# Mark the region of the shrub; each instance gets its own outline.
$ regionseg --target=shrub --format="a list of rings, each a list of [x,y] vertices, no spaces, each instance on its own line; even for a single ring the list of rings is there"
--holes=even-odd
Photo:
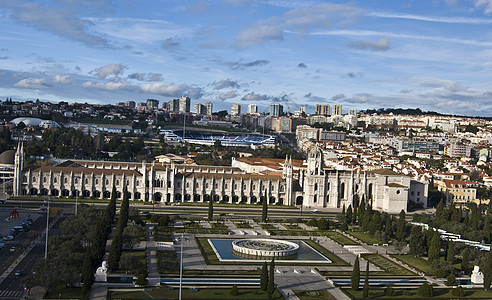
[[[457,285],[456,276],[452,273],[448,275],[446,285],[451,286],[453,286]]]
[[[460,297],[464,297],[465,295],[465,291],[463,287],[459,286],[455,288],[452,291],[452,295],[455,296]]]
[[[448,274],[446,270],[442,269],[437,269],[435,273],[435,276],[439,278],[446,278],[447,274]]]
[[[231,291],[231,295],[236,296],[238,295],[238,289],[237,285],[233,285]]]
[[[426,282],[418,288],[418,295],[422,296],[423,297],[433,297],[433,287],[429,284]]]
[[[388,296],[395,296],[395,290],[391,287],[393,286],[387,286],[386,289],[385,293],[387,297]]]
[[[340,223],[339,227],[341,231],[342,230],[343,231],[347,231],[348,229],[348,225],[345,223]]]

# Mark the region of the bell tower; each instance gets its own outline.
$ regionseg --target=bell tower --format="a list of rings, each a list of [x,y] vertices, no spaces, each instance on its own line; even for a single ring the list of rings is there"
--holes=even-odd
[[[13,192],[14,196],[18,196],[22,195],[22,171],[24,168],[24,156],[23,143],[19,142],[17,148],[14,159],[14,171],[13,188]]]

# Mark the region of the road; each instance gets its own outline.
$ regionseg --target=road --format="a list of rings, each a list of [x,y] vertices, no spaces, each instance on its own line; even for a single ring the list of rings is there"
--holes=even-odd
[[[38,260],[44,258],[45,248],[45,240],[43,237],[20,262],[15,268],[0,284],[0,299],[20,299],[24,294],[24,287],[21,280],[27,276],[32,276],[32,272]],[[31,226],[31,230],[28,232],[20,232],[4,249],[0,250],[0,268],[5,271],[19,255],[21,255],[22,251],[18,251],[13,253],[10,252],[10,247],[14,246],[20,249],[30,235],[30,240],[31,240],[38,236],[33,236],[32,232],[37,232],[39,233],[46,228],[46,214],[41,212],[41,216],[37,218]],[[62,218],[50,229],[49,236],[60,234],[59,225],[64,218]],[[15,275],[15,270],[20,270],[22,275],[18,276]]]

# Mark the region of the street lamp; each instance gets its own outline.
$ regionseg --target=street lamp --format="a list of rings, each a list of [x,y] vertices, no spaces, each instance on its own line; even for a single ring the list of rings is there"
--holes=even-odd
[[[185,239],[183,234],[184,233],[182,233],[180,238],[177,238],[177,240],[179,240],[181,244],[180,262],[180,277],[179,294],[179,300],[183,299],[182,298],[182,281],[183,263],[183,242],[188,239]]]
[[[46,232],[45,249],[45,262],[47,258],[48,246],[48,239],[49,221],[49,212],[50,208],[49,207],[50,201],[49,197],[46,201],[48,205],[47,211],[46,222]]]
[[[75,215],[77,215],[78,203],[78,193],[76,190],[75,194],[76,198],[75,211]]]

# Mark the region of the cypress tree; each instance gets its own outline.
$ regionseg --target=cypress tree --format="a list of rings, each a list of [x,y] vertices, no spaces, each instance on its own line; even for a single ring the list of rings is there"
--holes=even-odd
[[[212,197],[209,202],[208,213],[208,221],[212,221],[213,217],[213,197]]]
[[[399,215],[399,218],[397,222],[396,239],[401,242],[402,241],[404,241],[406,236],[406,226],[405,213],[403,209],[402,209]]]
[[[91,288],[95,280],[94,275],[92,256],[90,252],[90,248],[88,247],[85,252],[83,268],[82,273],[82,279],[83,283],[82,290],[83,295],[87,295]]]
[[[364,214],[362,220],[362,230],[365,232],[367,232],[369,229],[372,216],[371,210],[369,209],[368,209],[364,211]]]
[[[393,225],[393,221],[392,221],[391,217],[388,216],[386,219],[385,228],[385,234],[387,239],[390,240],[392,237],[394,233]]]
[[[448,241],[447,253],[446,260],[447,261],[452,264],[454,260],[455,245],[454,242],[450,241]]]
[[[431,262],[437,259],[439,259],[440,249],[440,236],[438,232],[436,231],[435,231],[432,238],[431,243],[429,247],[428,254],[428,261]]]
[[[488,290],[491,284],[492,280],[492,252],[491,250],[488,254],[487,259],[485,263],[485,267],[483,268],[484,280],[484,289],[487,290]]]
[[[350,204],[347,210],[346,217],[346,223],[351,224],[353,220],[353,212],[352,207]]]
[[[270,264],[270,270],[269,274],[267,291],[268,295],[268,298],[271,299],[275,288],[274,282],[275,270],[275,264],[273,258]]]
[[[265,291],[267,290],[268,282],[268,267],[266,261],[263,264],[262,271],[261,269],[260,286],[261,290]]]
[[[359,256],[357,256],[355,261],[354,266],[351,277],[351,287],[353,291],[355,291],[359,290],[360,280],[360,275]]]
[[[409,244],[411,253],[415,256],[418,256],[423,254],[423,237],[422,230],[420,226],[413,226],[411,231]]]
[[[444,204],[442,199],[441,199],[436,207],[436,216],[439,220],[443,220],[444,212]]]
[[[356,193],[354,196],[354,203],[353,212],[353,216],[351,221],[353,225],[357,224],[357,219],[358,221],[357,215],[358,217],[359,201],[359,197]]]
[[[366,267],[365,278],[364,282],[363,291],[363,298],[368,298],[369,294],[369,263],[367,260]]]
[[[484,239],[486,243],[489,243],[491,240],[491,231],[490,216],[491,215],[487,214],[484,225],[483,234],[484,232]]]
[[[265,195],[262,205],[262,222],[266,222],[267,221],[268,207],[268,202],[266,198],[267,198]]]

